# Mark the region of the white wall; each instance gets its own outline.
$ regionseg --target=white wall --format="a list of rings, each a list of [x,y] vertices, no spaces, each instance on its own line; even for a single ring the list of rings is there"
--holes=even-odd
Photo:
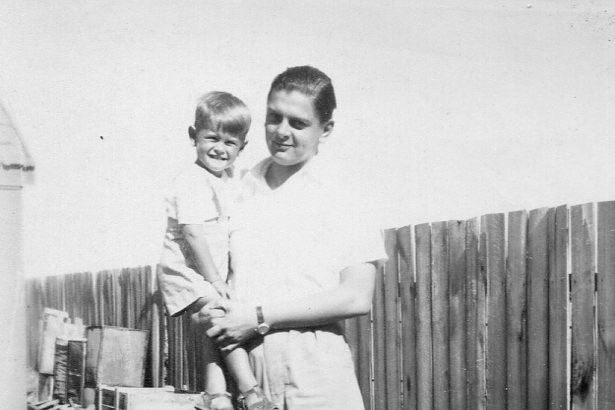
[[[467,218],[486,213],[563,204],[615,199],[615,114],[615,11],[612,1],[557,1],[473,0],[364,2],[210,1],[95,1],[4,1],[0,15],[0,93],[29,144],[37,166],[37,186],[25,188],[25,254],[27,275],[39,275],[155,263],[163,229],[162,189],[176,171],[193,157],[186,133],[197,95],[212,89],[228,89],[245,100],[254,112],[254,124],[242,163],[249,166],[265,154],[262,129],[265,93],[273,76],[288,66],[309,63],[322,69],[333,77],[338,94],[337,129],[324,151],[333,169],[363,190],[381,226],[386,227],[444,219]]]
[[[3,331],[0,337],[0,360],[5,370],[0,373],[0,402],[3,408],[10,409],[16,409],[23,408],[26,393],[25,382],[26,356],[25,331],[25,304],[24,273],[22,267],[22,236],[21,232],[22,210],[22,190],[19,186],[0,185],[0,230],[2,237],[0,249],[0,277],[2,281],[0,288],[0,321],[3,325]],[[5,241],[7,237],[11,239]]]

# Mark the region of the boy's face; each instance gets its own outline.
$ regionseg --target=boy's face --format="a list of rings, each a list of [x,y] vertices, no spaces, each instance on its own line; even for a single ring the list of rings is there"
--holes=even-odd
[[[228,168],[233,164],[244,145],[244,139],[240,136],[219,132],[203,128],[198,130],[190,126],[189,131],[190,137],[194,142],[198,159],[208,170],[216,175],[221,175],[224,170]]]
[[[265,126],[266,130],[266,142],[272,158],[278,165],[291,166],[303,164],[317,154],[319,145],[329,135],[333,128],[333,121],[329,121],[323,124],[320,121],[314,108],[312,98],[299,91],[288,91],[283,90],[272,93],[268,101]]]

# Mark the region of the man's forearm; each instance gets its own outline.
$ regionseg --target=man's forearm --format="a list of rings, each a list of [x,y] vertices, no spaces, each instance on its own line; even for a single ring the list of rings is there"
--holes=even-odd
[[[265,321],[273,328],[285,328],[306,327],[327,324],[351,317],[365,314],[370,311],[374,288],[376,269],[370,262],[349,268],[341,273],[342,279],[340,285],[335,288],[291,301],[264,303],[262,308]]]

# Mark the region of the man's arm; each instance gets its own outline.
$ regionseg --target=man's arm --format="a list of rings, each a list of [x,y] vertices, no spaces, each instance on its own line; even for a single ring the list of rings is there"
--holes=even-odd
[[[340,282],[337,287],[292,301],[273,301],[263,304],[262,308],[265,321],[274,329],[297,328],[315,326],[335,322],[343,319],[368,313],[371,308],[377,270],[375,263],[362,263],[345,268],[340,274]],[[257,325],[255,306],[242,305],[226,301],[215,301],[203,308],[199,314],[203,319],[212,324],[211,328],[207,332],[209,336],[213,338],[226,350],[231,350],[252,337],[256,334],[254,330]],[[222,308],[227,312],[223,317],[216,317],[216,310]]]
[[[336,322],[343,319],[368,313],[371,308],[375,284],[376,267],[371,263],[363,263],[348,267],[340,273],[340,284],[335,288],[315,294],[311,296],[298,299],[291,303],[287,301],[282,303],[274,301],[263,304],[263,313],[266,322],[274,329],[306,327]]]

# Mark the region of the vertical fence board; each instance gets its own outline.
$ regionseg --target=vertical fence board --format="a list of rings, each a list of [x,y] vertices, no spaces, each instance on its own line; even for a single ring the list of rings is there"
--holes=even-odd
[[[27,360],[28,368],[33,369],[37,368],[38,347],[39,335],[40,329],[39,329],[42,313],[46,305],[46,293],[42,278],[34,278],[26,281],[27,323],[27,331],[26,336],[28,341]]]
[[[595,371],[594,352],[594,324],[593,305],[595,285],[594,280],[595,268],[594,259],[595,255],[593,205],[589,204],[571,206],[571,223],[572,279],[571,286],[572,308],[572,353],[571,386],[572,406],[573,410],[594,409],[594,375]]]
[[[527,263],[528,287],[528,410],[542,410],[548,408],[548,331],[549,327],[548,318],[548,268],[547,235],[548,208],[530,210],[528,232],[528,259]]]
[[[479,229],[478,218],[466,220],[466,274],[467,302],[466,312],[467,332],[466,352],[467,368],[467,409],[486,410],[485,397],[486,391],[485,380],[485,362],[484,358],[485,348],[484,338],[485,332],[484,326],[485,322],[485,300],[486,284],[481,273],[479,258]]]
[[[376,409],[386,410],[386,355],[385,351],[386,347],[385,330],[384,283],[384,269],[381,269],[376,279],[376,283],[375,292],[372,310],[373,314],[373,344],[374,392],[374,405]]]
[[[508,213],[508,246],[506,292],[507,308],[507,353],[506,357],[507,367],[507,406],[508,410],[525,409],[527,405],[527,332],[526,323],[527,301],[526,247],[527,225],[527,212],[522,211]]]
[[[450,408],[449,338],[448,325],[449,298],[448,289],[448,247],[447,226],[446,222],[437,222],[432,224],[431,248],[432,266],[432,309],[433,359],[434,394],[434,410],[446,410]]]
[[[450,408],[462,410],[466,405],[466,320],[466,270],[465,221],[448,221],[448,254],[449,300],[450,305],[449,316],[449,326],[450,354],[449,362],[450,370]]]
[[[384,285],[385,295],[384,301],[385,309],[385,334],[386,388],[387,408],[392,410],[401,408],[400,382],[401,378],[399,368],[401,360],[399,334],[398,303],[398,294],[399,290],[398,271],[397,234],[395,229],[387,229],[385,232],[385,246],[388,257],[385,268],[385,281]]]
[[[433,410],[433,370],[432,335],[431,331],[432,319],[431,306],[432,302],[431,291],[431,232],[429,224],[422,224],[415,227],[416,255],[416,278],[417,336],[417,407],[421,410]]]
[[[371,314],[370,314],[359,317],[358,336],[358,358],[359,362],[358,367],[358,379],[362,394],[364,404],[366,409],[374,409],[372,402],[373,373],[372,366],[373,361],[372,340],[372,331]]]
[[[503,214],[490,214],[482,217],[481,228],[481,235],[484,239],[485,247],[480,251],[484,253],[485,270],[488,280],[488,308],[487,331],[487,407],[491,410],[506,409],[506,361],[502,359],[506,357],[506,329],[505,325],[506,311],[505,300],[506,296],[505,279],[505,227]]]
[[[157,281],[152,279],[150,283],[151,305],[152,310],[151,315],[151,342],[150,347],[151,355],[152,377],[152,387],[159,387],[163,385],[163,381],[161,376],[163,373],[163,363],[161,351],[162,346],[164,346],[164,331],[161,327],[162,323],[164,323],[161,295],[157,288]]]
[[[345,338],[349,346],[351,353],[355,370],[355,373],[358,377],[358,343],[358,323],[359,317],[347,319],[344,322],[344,332]]]
[[[598,270],[598,307],[597,311],[598,331],[597,402],[599,410],[615,409],[615,403],[615,201],[598,203],[598,258],[597,262]]]
[[[374,375],[373,370],[373,352],[372,345],[373,341],[372,332],[372,323],[371,312],[370,314],[359,317],[358,335],[359,339],[358,352],[359,361],[358,370],[359,373],[358,378],[359,384],[363,398],[364,405],[367,410],[374,409],[373,403],[373,379]]]
[[[552,218],[549,218],[549,342],[549,394],[550,410],[565,410],[567,406],[567,384],[568,365],[567,340],[568,287],[567,261],[568,257],[568,210],[565,205],[556,208]]]
[[[417,410],[417,388],[416,369],[417,365],[416,356],[416,329],[414,297],[415,293],[414,268],[414,251],[410,225],[400,228],[397,232],[397,237],[400,262],[399,266],[401,309],[402,335],[402,376],[403,382],[402,386],[403,410]]]

